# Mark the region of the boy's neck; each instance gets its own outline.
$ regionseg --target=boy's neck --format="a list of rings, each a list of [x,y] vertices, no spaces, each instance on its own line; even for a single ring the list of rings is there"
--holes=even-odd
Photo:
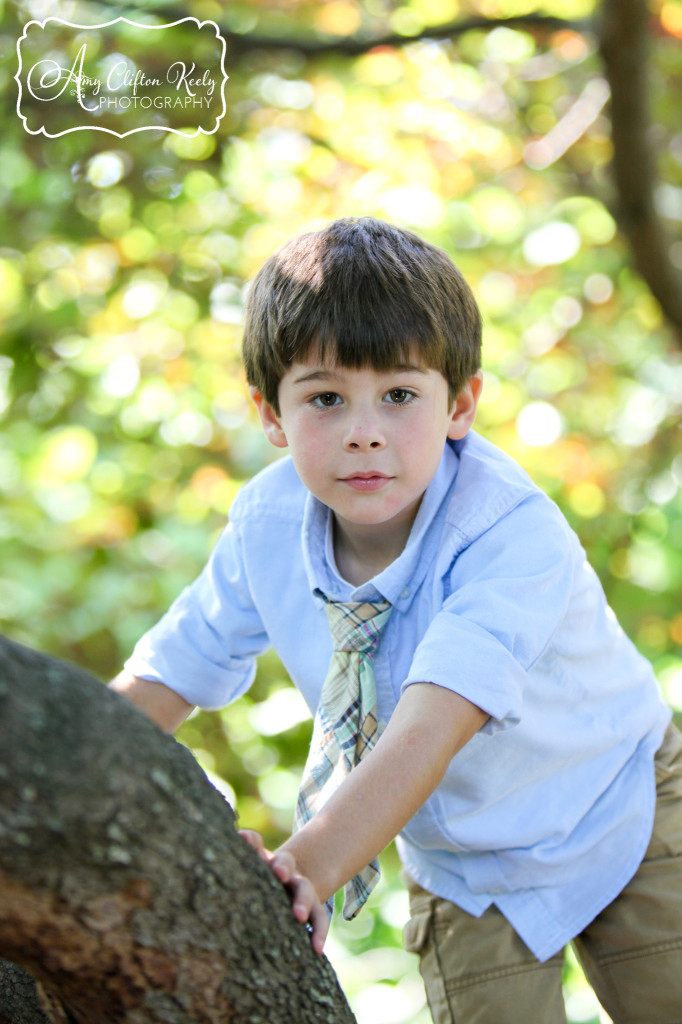
[[[398,524],[394,519],[388,524],[373,524],[369,525],[345,522],[332,512],[334,556],[337,568],[342,578],[355,587],[360,586],[381,572],[400,556],[406,544],[421,501],[421,497]]]

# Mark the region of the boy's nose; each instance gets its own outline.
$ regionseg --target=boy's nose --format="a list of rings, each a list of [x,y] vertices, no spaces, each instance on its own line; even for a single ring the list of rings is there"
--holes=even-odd
[[[384,435],[379,426],[371,417],[363,418],[355,419],[349,426],[344,441],[344,447],[349,451],[370,451],[383,449],[386,443]]]

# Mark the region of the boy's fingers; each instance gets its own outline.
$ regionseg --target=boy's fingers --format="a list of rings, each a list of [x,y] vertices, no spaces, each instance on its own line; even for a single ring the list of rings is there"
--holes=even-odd
[[[294,915],[300,922],[309,924],[311,931],[312,944],[316,953],[322,953],[329,928],[328,914],[320,902],[312,882],[297,871],[297,866],[293,855],[285,851],[272,853],[265,848],[261,835],[254,830],[242,829],[238,833],[246,842],[254,848],[268,865],[278,879],[288,890],[291,895]]]
[[[260,834],[254,830],[248,829],[239,829],[238,834],[252,846],[257,849],[262,849],[264,846],[262,838]]]
[[[294,859],[290,854],[284,853],[275,853],[270,860],[270,865],[273,871],[282,883],[287,884],[293,879],[296,873],[296,867]]]
[[[257,831],[249,829],[238,830],[238,834],[259,854],[261,858],[267,861],[271,856],[265,848],[262,836]]]
[[[303,876],[296,874],[288,884],[293,896],[293,909],[295,917],[303,923],[309,923],[311,930],[311,935],[313,947],[316,953],[322,953],[329,928],[329,917],[325,909],[320,902],[312,882]]]
[[[311,883],[304,879],[307,887],[295,897],[294,912],[297,919],[308,924],[311,930],[311,938],[314,951],[318,954],[322,954],[330,923],[328,913],[319,900]]]
[[[312,929],[312,943],[314,951],[318,954],[322,953],[330,925],[329,915],[323,905],[316,901],[316,904],[311,913],[309,921]]]

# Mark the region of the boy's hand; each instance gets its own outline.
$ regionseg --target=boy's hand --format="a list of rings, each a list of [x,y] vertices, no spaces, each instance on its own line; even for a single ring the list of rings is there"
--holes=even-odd
[[[329,917],[317,894],[311,881],[298,872],[296,862],[292,854],[285,851],[270,851],[265,848],[261,835],[254,830],[244,829],[239,831],[239,835],[254,848],[284,886],[292,897],[292,909],[297,920],[310,925],[313,950],[321,955],[329,929]]]

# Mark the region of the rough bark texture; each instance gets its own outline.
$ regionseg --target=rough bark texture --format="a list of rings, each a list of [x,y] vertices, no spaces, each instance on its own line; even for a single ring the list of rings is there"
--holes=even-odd
[[[656,175],[654,155],[649,137],[650,127],[648,78],[650,73],[648,57],[649,39],[648,25],[649,13],[647,0],[602,0],[600,45],[611,92],[610,112],[612,128],[613,170],[617,191],[617,216],[621,227],[629,239],[636,264],[669,321],[677,328],[678,337],[682,337],[682,275],[670,259],[670,243],[664,223],[656,210],[655,195]]]
[[[0,955],[12,963],[0,963],[0,1024],[308,1024],[349,1024],[354,1020],[327,960],[313,954],[306,928],[294,921],[286,893],[251,848],[235,834],[232,810],[207,780],[189,752],[122,699],[81,670],[0,638]]]
[[[50,998],[43,988],[28,972],[9,961],[0,958],[0,1024],[15,1024],[19,1021],[23,1024],[73,1024],[73,1019],[69,1017],[58,1002]]]

